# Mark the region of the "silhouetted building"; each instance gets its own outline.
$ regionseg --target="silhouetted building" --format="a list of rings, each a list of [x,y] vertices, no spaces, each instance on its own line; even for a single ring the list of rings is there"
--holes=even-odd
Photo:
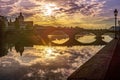
[[[12,21],[11,18],[8,22],[8,29],[33,29],[33,21],[24,21],[24,17],[22,13],[20,11],[20,15],[19,13],[18,17],[15,18],[15,21]]]
[[[1,57],[7,54],[8,51],[7,50],[5,44],[5,37],[4,39],[5,34],[4,36],[5,30],[6,25],[7,27],[6,22],[6,18],[5,17],[0,15],[0,57]]]
[[[15,29],[15,25],[14,22],[12,22],[11,18],[8,22],[8,28],[6,29]]]
[[[0,21],[3,23],[0,23],[4,25],[2,26],[0,26],[0,27],[5,28],[9,27],[8,26],[8,22],[7,17],[1,16],[0,14]]]
[[[24,17],[22,13],[20,12],[19,16],[15,19],[15,27],[16,27],[20,29],[32,29],[33,27],[33,21],[24,21]]]

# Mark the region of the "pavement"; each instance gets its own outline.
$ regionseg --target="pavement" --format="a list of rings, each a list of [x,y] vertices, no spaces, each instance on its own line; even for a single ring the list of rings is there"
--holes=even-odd
[[[118,43],[116,47],[115,51],[112,58],[108,69],[104,80],[120,80],[120,40],[119,38]]]
[[[74,73],[69,76],[67,80],[120,80],[120,40],[116,39],[113,40],[107,45],[102,49],[95,55],[89,60],[75,71]]]

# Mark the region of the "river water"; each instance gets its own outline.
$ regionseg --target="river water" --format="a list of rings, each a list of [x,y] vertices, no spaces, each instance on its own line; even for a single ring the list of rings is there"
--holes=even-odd
[[[8,54],[5,56],[0,58],[0,80],[66,80],[68,76],[70,76],[76,69],[82,65],[92,57],[101,49],[106,45],[98,46],[100,45],[96,46],[74,46],[70,47],[64,46],[60,47],[56,46],[47,46],[35,45],[32,47],[25,47],[25,49],[22,56],[20,56],[20,54],[16,52],[15,48],[13,46],[12,50],[9,50]],[[84,42],[88,40],[88,41],[92,40],[91,37],[89,38],[85,36],[84,37],[80,39],[78,40],[82,41],[82,39],[83,39]],[[108,36],[107,35],[104,39],[104,41],[108,42],[112,40],[113,39]]]

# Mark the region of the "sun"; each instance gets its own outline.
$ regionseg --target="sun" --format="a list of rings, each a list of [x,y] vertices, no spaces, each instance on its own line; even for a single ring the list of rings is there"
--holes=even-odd
[[[45,3],[43,6],[43,14],[46,16],[51,16],[56,12],[54,11],[58,9],[56,5],[57,4],[51,3]]]
[[[49,55],[52,55],[53,54],[53,50],[51,48],[47,48],[46,51]]]
[[[54,49],[50,47],[46,47],[44,51],[45,51],[45,57],[51,59],[55,58],[56,56],[55,52],[54,54]]]

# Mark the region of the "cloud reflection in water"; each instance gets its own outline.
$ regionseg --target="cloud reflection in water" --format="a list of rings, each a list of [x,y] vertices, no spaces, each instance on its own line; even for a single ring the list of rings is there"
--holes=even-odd
[[[67,77],[72,73],[80,66],[84,63],[99,51],[103,46],[83,46],[65,47],[46,47],[37,45],[32,48],[25,48],[25,52],[24,52],[22,57],[17,53],[16,53],[14,49],[6,56],[1,58],[0,61],[0,79],[4,79],[9,78],[9,80],[17,80],[15,79],[24,80],[49,80],[66,80]],[[14,76],[15,74],[16,76],[16,77]]]

